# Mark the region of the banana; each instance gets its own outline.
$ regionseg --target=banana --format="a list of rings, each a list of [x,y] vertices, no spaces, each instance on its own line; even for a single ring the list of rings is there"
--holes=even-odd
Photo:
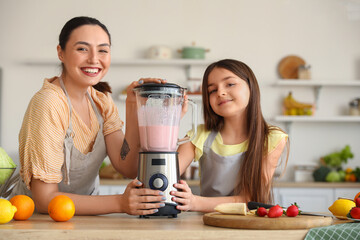
[[[285,115],[309,115],[308,111],[310,108],[310,113],[313,106],[312,104],[302,103],[295,100],[292,95],[292,92],[289,92],[288,96],[286,98],[285,97],[283,102],[285,109]],[[312,114],[311,112],[310,116]]]
[[[247,213],[247,208],[246,203],[224,203],[218,205],[213,209],[221,213],[226,214],[233,214],[246,215]]]

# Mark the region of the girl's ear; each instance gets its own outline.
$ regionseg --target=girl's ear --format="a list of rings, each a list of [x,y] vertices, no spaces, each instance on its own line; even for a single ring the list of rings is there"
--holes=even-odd
[[[58,57],[61,62],[63,62],[63,53],[62,49],[60,45],[58,45],[57,48]]]

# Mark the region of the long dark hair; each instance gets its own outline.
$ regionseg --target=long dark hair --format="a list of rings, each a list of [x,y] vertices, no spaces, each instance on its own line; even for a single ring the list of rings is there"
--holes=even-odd
[[[110,44],[111,44],[111,36],[106,26],[103,24],[98,20],[94,18],[83,16],[78,16],[80,17],[75,17],[69,20],[63,27],[60,33],[59,38],[59,45],[63,51],[64,50],[69,39],[71,34],[75,29],[84,25],[97,25],[101,27],[107,34],[108,35]],[[106,82],[100,82],[93,86],[96,90],[106,93],[107,92],[108,92],[112,93],[110,85]],[[64,65],[62,64],[63,69],[64,69]]]
[[[269,126],[265,120],[262,114],[260,102],[260,92],[257,80],[252,70],[245,63],[231,59],[226,59],[215,62],[208,66],[204,73],[202,87],[203,107],[204,121],[206,130],[220,131],[224,125],[224,118],[216,114],[211,107],[209,102],[208,81],[209,74],[216,68],[222,68],[230,71],[247,82],[250,92],[249,102],[247,108],[247,117],[246,124],[249,133],[248,144],[248,148],[246,152],[239,171],[238,180],[235,190],[235,194],[240,194],[246,196],[248,201],[253,201],[265,203],[269,203],[273,200],[271,188],[271,182],[266,185],[265,169],[263,161],[265,156],[268,154],[268,135],[271,130],[276,129],[282,130],[275,126]]]

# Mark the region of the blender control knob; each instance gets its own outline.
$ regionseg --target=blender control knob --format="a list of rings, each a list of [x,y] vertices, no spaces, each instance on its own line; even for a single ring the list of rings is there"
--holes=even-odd
[[[151,189],[153,189],[163,191],[167,189],[168,185],[168,180],[166,176],[160,173],[155,173],[157,174],[152,175],[149,180],[149,185]]]
[[[154,179],[153,183],[154,187],[159,188],[161,188],[163,185],[163,180],[161,178],[157,178],[155,179]]]

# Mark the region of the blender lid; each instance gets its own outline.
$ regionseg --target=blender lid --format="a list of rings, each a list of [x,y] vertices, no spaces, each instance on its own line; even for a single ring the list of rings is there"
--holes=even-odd
[[[172,83],[167,83],[163,84],[159,83],[145,83],[133,88],[135,89],[152,90],[164,90],[164,88],[172,88],[185,89],[176,84]]]
[[[168,94],[182,96],[185,89],[187,88],[183,88],[176,84],[172,83],[167,83],[163,84],[159,83],[145,83],[138,86],[137,86],[132,90],[137,91],[139,91],[143,97],[149,94],[159,93],[162,94]]]

